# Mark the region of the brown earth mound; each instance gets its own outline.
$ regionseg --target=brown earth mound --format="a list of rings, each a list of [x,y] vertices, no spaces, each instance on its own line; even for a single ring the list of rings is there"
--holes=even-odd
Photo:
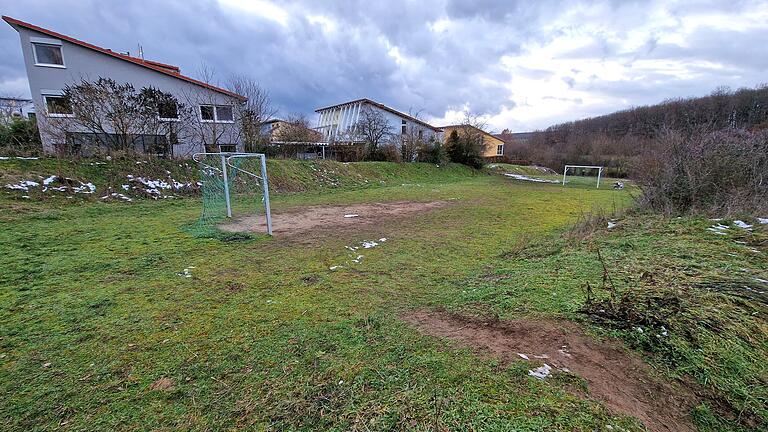
[[[584,378],[588,384],[589,396],[603,402],[609,409],[638,418],[650,431],[696,431],[690,420],[691,409],[697,402],[696,396],[689,390],[676,383],[652,377],[648,365],[627,350],[617,341],[599,341],[585,334],[582,328],[572,322],[548,320],[522,320],[489,322],[442,312],[415,311],[402,318],[427,335],[449,339],[459,344],[507,361],[523,361],[521,354],[529,358],[533,369],[545,362],[556,371],[570,372]]]
[[[293,234],[321,229],[335,228],[359,225],[374,224],[385,220],[433,210],[448,205],[449,201],[434,201],[432,202],[398,202],[324,206],[309,206],[293,211],[273,213],[273,233],[278,234]],[[223,224],[219,225],[219,229],[230,232],[266,232],[266,221],[264,215],[233,219]]]

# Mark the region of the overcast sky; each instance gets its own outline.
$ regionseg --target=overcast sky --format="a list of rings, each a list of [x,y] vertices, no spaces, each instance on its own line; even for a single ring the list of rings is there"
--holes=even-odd
[[[104,47],[137,55],[137,45],[142,44],[146,58],[180,66],[185,74],[194,76],[203,64],[213,68],[221,82],[234,73],[250,76],[271,92],[274,103],[285,114],[301,112],[314,118],[313,109],[365,96],[406,112],[413,111],[438,126],[458,120],[465,109],[486,117],[490,130],[525,131],[634,106],[656,103],[668,98],[705,95],[719,86],[753,87],[768,80],[768,1],[584,1],[580,2],[475,0],[299,1],[278,2],[237,0],[127,1],[0,0],[1,13]],[[17,32],[4,23],[0,30],[0,95],[29,95]]]

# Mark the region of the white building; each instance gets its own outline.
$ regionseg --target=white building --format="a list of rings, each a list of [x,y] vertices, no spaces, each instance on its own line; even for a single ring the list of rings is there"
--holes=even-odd
[[[440,129],[433,126],[424,121],[369,99],[363,98],[314,110],[319,116],[317,129],[323,136],[323,142],[335,142],[344,141],[353,143],[363,141],[356,128],[362,112],[366,109],[376,110],[382,113],[389,125],[391,135],[404,135],[412,133],[425,141],[432,139],[439,139]]]
[[[34,106],[32,100],[30,99],[10,98],[0,97],[0,123],[9,123],[13,118],[25,119],[34,117],[35,113]]]

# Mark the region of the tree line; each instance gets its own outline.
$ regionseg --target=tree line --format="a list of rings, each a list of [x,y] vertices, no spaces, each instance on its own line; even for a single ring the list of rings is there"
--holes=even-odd
[[[663,143],[662,137],[666,136],[670,131],[687,136],[725,130],[742,130],[754,132],[768,129],[768,85],[764,84],[754,88],[742,88],[734,91],[722,86],[705,97],[670,99],[655,105],[636,107],[601,116],[554,125],[544,130],[534,132],[527,141],[513,141],[507,145],[507,156],[514,159],[526,159],[560,171],[565,164],[590,164],[607,166],[609,175],[620,176],[628,175],[633,162],[643,155],[658,150]]]

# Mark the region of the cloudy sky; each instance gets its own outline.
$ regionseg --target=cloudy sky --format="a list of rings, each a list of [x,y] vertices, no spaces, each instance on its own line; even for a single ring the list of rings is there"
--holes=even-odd
[[[231,74],[249,75],[269,90],[274,102],[283,114],[300,113],[312,115],[315,108],[365,96],[406,112],[415,112],[437,125],[457,121],[465,110],[485,117],[491,130],[527,131],[566,121],[673,98],[707,94],[719,86],[753,87],[768,80],[768,1],[629,1],[583,1],[577,2],[490,0],[345,1],[187,0],[173,1],[59,0],[0,0],[0,12],[113,50],[136,52],[141,43],[146,58],[181,66],[183,73],[193,76],[204,65],[214,69],[222,85]],[[4,23],[0,30],[0,95],[29,95],[17,33]]]

